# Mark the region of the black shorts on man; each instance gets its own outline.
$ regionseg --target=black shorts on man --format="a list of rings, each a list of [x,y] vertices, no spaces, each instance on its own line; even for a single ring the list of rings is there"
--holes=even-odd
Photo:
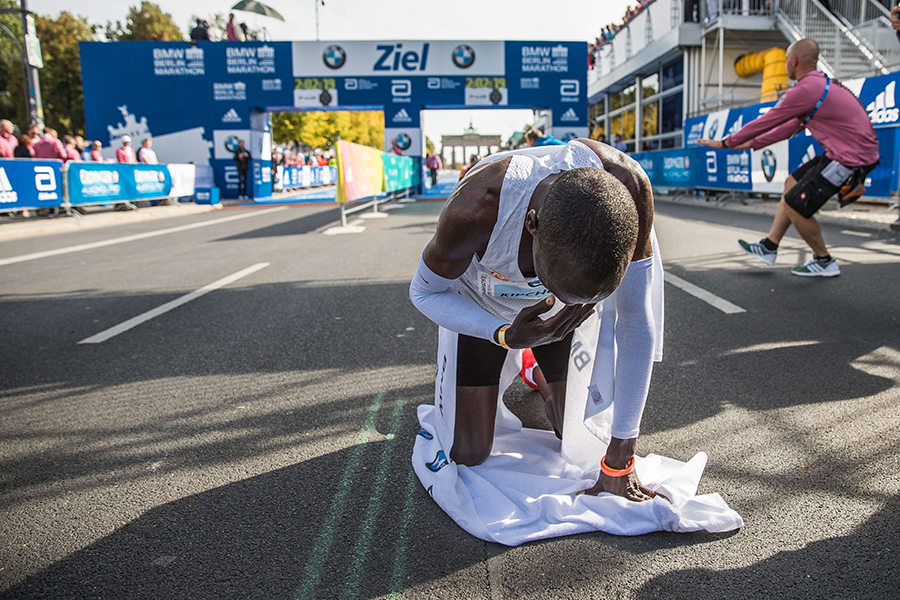
[[[810,160],[794,171],[791,175],[797,182],[784,196],[786,203],[805,218],[810,218],[856,174],[858,170],[864,171],[860,174],[863,179],[878,163],[862,167],[849,167],[829,158],[824,153]]]

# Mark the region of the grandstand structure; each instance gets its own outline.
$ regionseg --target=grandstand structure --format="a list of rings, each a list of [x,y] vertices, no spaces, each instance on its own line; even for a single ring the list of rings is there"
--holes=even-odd
[[[760,69],[734,67],[740,57],[774,48],[784,49],[792,42],[809,36],[820,44],[820,70],[841,81],[887,74],[900,69],[900,42],[891,26],[889,7],[874,0],[655,0],[619,29],[612,39],[592,50],[594,68],[588,73],[588,95],[591,138],[620,133],[630,152],[680,148],[685,144],[684,123],[687,118],[720,110],[747,106],[774,98],[762,96],[763,81],[772,74],[765,72],[765,63],[777,64],[782,58],[759,59]],[[774,87],[783,93],[784,85]]]

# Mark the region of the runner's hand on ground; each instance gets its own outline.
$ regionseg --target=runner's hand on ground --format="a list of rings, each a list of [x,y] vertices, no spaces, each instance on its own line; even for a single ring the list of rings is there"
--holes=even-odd
[[[659,496],[667,500],[669,499],[665,496],[651,490],[642,485],[636,473],[633,469],[631,472],[624,476],[618,477],[611,477],[601,472],[597,482],[594,486],[586,490],[577,493],[580,495],[584,494],[595,496],[603,492],[608,492],[625,498],[632,501],[641,502]]]

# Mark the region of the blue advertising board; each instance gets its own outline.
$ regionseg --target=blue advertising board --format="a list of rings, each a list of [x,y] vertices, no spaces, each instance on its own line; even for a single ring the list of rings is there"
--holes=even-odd
[[[428,109],[471,108],[536,108],[552,110],[552,135],[562,139],[588,136],[586,42],[531,41],[527,42],[479,41],[331,41],[325,42],[201,42],[195,45],[179,42],[81,42],[80,47],[87,137],[103,141],[105,155],[110,159],[125,134],[137,142],[150,137],[161,161],[213,166],[216,184],[226,198],[237,196],[237,173],[232,154],[242,139],[259,165],[253,169],[254,193],[265,195],[272,182],[268,112],[381,109],[385,116],[385,148],[395,142],[405,156],[424,157],[421,111]]]
[[[672,150],[665,150],[632,154],[633,158],[639,163],[647,174],[653,186],[672,187],[693,187],[697,185],[697,165],[699,151],[695,148],[684,148]]]
[[[165,165],[146,165],[103,163],[90,163],[70,162],[67,167],[68,196],[70,205],[98,204],[164,198],[168,196],[172,188],[171,177]]]
[[[63,205],[63,186],[61,172],[62,162],[57,160],[0,159],[0,212],[37,208],[57,207]]]

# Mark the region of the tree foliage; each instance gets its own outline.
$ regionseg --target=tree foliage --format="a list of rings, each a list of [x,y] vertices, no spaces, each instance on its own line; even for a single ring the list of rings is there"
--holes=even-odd
[[[85,18],[72,15],[64,11],[55,19],[40,16],[36,17],[36,26],[37,34],[41,41],[44,66],[40,71],[43,105],[46,124],[58,130],[60,134],[84,135],[84,118],[83,99],[78,42],[93,39],[93,31]]]
[[[106,36],[109,41],[130,40],[161,41],[184,41],[184,34],[174,22],[171,14],[163,12],[157,4],[144,0],[139,7],[131,7],[124,24],[118,21],[113,25],[111,21],[106,24]]]
[[[272,114],[273,138],[276,143],[298,142],[306,145],[313,149],[329,150],[333,148],[337,140],[340,139],[380,149],[384,148],[384,128],[383,113],[375,111],[335,111],[322,113],[316,112],[284,113]]]
[[[24,88],[22,63],[16,42],[12,40],[7,32],[0,29],[0,118],[7,119],[21,125],[26,116],[26,108],[23,92]],[[21,18],[17,13],[0,14],[0,22],[18,41],[18,46],[24,46]],[[19,8],[19,2],[15,0],[0,0],[0,8]]]
[[[431,154],[435,152],[435,146],[432,140],[427,136],[425,137],[426,153]]]

